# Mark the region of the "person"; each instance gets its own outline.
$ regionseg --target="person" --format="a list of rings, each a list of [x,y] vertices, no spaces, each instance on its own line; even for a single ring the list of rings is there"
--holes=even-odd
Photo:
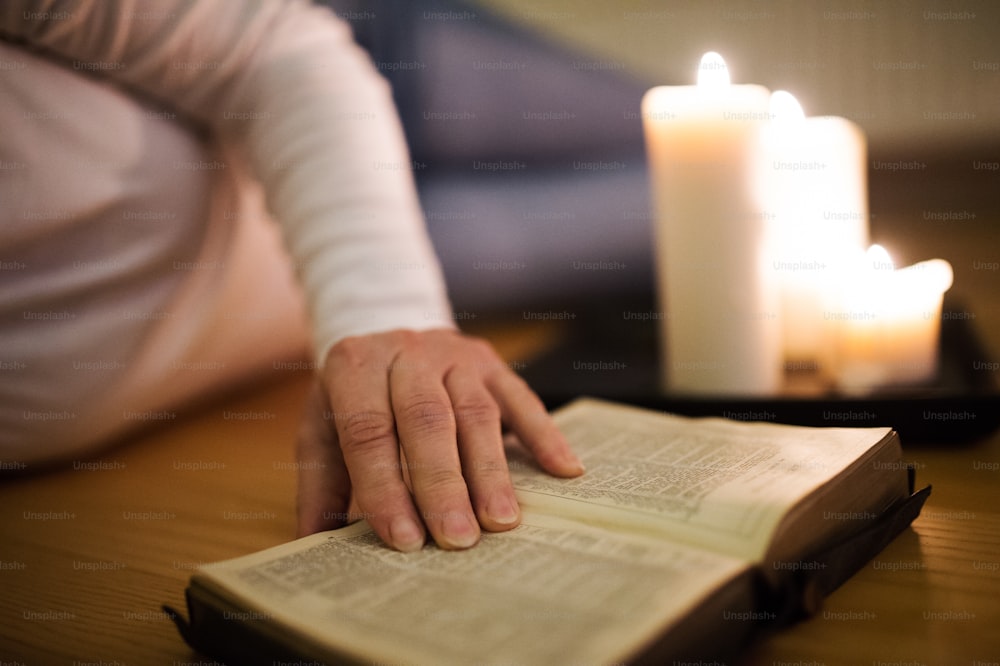
[[[0,9],[0,201],[4,201],[0,231],[0,460],[20,469],[89,455],[142,424],[175,419],[177,411],[224,387],[293,363],[310,344],[318,380],[299,434],[299,533],[307,534],[363,516],[386,543],[404,552],[422,547],[428,536],[445,549],[475,545],[482,530],[506,530],[518,524],[519,512],[504,459],[500,425],[505,422],[549,473],[568,477],[582,473],[582,466],[534,394],[485,342],[464,336],[454,325],[439,266],[423,227],[410,161],[388,87],[335,15],[302,1],[11,0]]]

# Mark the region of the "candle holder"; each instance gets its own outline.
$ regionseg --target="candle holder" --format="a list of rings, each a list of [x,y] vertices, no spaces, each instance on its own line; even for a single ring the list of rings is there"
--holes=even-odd
[[[520,370],[522,375],[552,410],[583,394],[691,416],[709,416],[819,426],[893,426],[907,443],[961,443],[989,435],[1000,427],[1000,389],[993,373],[975,369],[986,358],[990,358],[969,320],[961,315],[969,310],[950,291],[945,296],[939,321],[940,336],[934,352],[938,360],[935,375],[916,383],[872,386],[863,392],[845,391],[821,376],[816,366],[791,369],[783,374],[783,387],[771,395],[748,395],[732,392],[708,396],[664,390],[660,381],[659,312],[653,292],[607,302],[592,302],[573,309],[577,316],[561,343]]]

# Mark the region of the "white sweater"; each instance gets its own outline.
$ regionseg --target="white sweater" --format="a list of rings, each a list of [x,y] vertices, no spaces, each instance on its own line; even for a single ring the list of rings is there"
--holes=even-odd
[[[104,0],[88,2],[6,0],[0,8],[0,331],[0,460],[31,461],[77,454],[143,421],[173,418],[170,408],[268,365],[276,370],[302,346],[299,307],[263,208],[276,220],[309,307],[315,363],[342,337],[401,328],[422,329],[453,326],[438,263],[426,236],[402,133],[386,86],[344,25],[326,10],[293,0]]]

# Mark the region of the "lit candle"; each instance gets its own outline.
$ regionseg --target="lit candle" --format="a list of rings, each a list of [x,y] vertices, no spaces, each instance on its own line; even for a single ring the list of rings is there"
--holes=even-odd
[[[846,392],[861,393],[886,385],[918,384],[932,380],[937,373],[942,301],[953,280],[953,272],[949,263],[940,259],[925,261],[896,271],[887,252],[880,245],[870,247],[862,266],[850,270],[844,281],[840,308],[827,317],[835,322],[834,351],[838,386]]]
[[[764,162],[760,139],[761,127],[768,117],[769,90],[758,85],[731,85],[726,64],[717,53],[707,53],[701,60],[696,86],[657,86],[644,94],[642,110],[656,215],[655,231],[660,303],[665,315],[661,339],[665,387],[672,392],[712,394],[767,394],[779,390],[781,382],[781,354],[776,275],[769,265],[768,228],[759,185]]]
[[[866,164],[866,141],[859,127],[846,119],[835,117],[806,117],[794,96],[784,90],[772,93],[770,106],[772,121],[765,131],[768,199],[772,208],[774,255],[773,268],[779,273],[783,343],[786,363],[793,367],[813,367],[825,372],[829,370],[825,352],[830,346],[823,314],[828,308],[836,274],[849,258],[869,245]]]

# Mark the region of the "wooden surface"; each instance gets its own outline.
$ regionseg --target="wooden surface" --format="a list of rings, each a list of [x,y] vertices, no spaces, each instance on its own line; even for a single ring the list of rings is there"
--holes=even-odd
[[[182,609],[185,583],[195,565],[249,552],[294,538],[295,473],[292,443],[301,404],[310,378],[295,374],[266,388],[210,407],[171,426],[145,434],[95,460],[50,473],[8,481],[0,487],[0,561],[5,569],[0,573],[0,654],[6,662],[42,665],[116,661],[123,664],[182,664],[197,660],[160,608],[164,602]]]
[[[76,664],[90,663],[153,664],[200,663],[159,608],[164,602],[183,609],[182,593],[193,566],[281,543],[293,537],[295,477],[292,443],[300,408],[310,377],[290,372],[272,384],[223,400],[161,429],[150,431],[100,457],[44,474],[4,481],[0,488],[0,664]],[[935,486],[923,515],[878,558],[831,596],[818,616],[757,645],[746,654],[746,664],[986,664],[1000,661],[1000,513],[997,488],[1000,436],[969,445],[908,450],[922,480]],[[524,342],[509,332],[504,337],[509,350],[523,349]]]

